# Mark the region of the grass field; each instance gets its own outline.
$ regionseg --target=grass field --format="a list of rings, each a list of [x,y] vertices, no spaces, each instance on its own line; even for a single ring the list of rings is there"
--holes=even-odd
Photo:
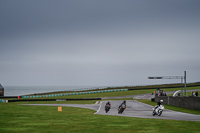
[[[57,107],[35,106],[27,106],[19,105],[12,103],[8,104],[1,104],[1,111],[0,129],[0,133],[8,133],[17,132],[21,133],[30,132],[34,133],[45,132],[45,133],[52,132],[92,132],[90,133],[97,132],[133,132],[200,132],[199,126],[200,122],[183,121],[167,120],[150,119],[134,118],[125,117],[111,116],[95,115],[93,110],[76,108],[70,107],[64,107],[62,112],[57,112]]]
[[[200,127],[199,129],[200,122],[190,121],[167,120],[151,119],[135,118],[115,116],[107,116],[94,114],[95,112],[94,110],[68,107],[62,107],[63,112],[58,112],[58,108],[49,106],[30,106],[18,105],[24,103],[60,103],[89,104],[93,104],[97,101],[91,100],[89,101],[80,101],[44,102],[27,102],[5,103],[0,103],[0,133],[25,133],[29,132],[34,133],[66,133],[76,132],[83,133],[98,133],[102,132],[107,133],[111,133],[144,132],[170,132],[174,133],[181,132],[196,132],[196,133],[200,132]],[[113,94],[113,93],[108,94],[104,93],[96,94],[80,95],[70,96],[70,98],[77,98],[96,97],[111,96],[126,95],[130,95],[146,93],[151,93],[151,90],[141,90],[137,91],[123,92]],[[170,106],[165,105],[165,108],[184,112],[198,114],[200,115],[200,111],[181,108]],[[149,104],[154,106],[156,103],[152,102],[149,100],[137,100]],[[195,89],[191,87],[190,89]],[[197,89],[197,87],[194,88]]]

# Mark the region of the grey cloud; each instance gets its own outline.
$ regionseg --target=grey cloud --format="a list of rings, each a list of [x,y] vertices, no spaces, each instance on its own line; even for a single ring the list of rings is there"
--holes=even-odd
[[[7,85],[31,85],[35,84],[40,85],[125,85],[148,84],[168,82],[179,82],[178,80],[160,81],[149,81],[147,77],[153,75],[181,75],[185,69],[188,73],[188,81],[199,81],[199,70],[200,64],[198,60],[199,54],[199,39],[200,31],[199,26],[200,20],[199,15],[200,11],[199,6],[199,1],[140,1],[86,1],[35,1],[19,1],[1,1],[0,6],[0,17],[3,19],[0,22],[0,44],[1,48],[0,59],[0,72],[2,75],[0,81]]]
[[[49,32],[49,28],[54,30],[67,30],[70,32],[84,30],[92,30],[100,28],[108,28],[113,26],[115,28],[122,27],[126,27],[127,23],[130,27],[137,27],[141,24],[150,26],[159,25],[169,25],[176,26],[173,24],[184,25],[182,26],[188,25],[188,21],[194,20],[194,18],[198,17],[199,8],[198,7],[199,1],[186,2],[188,1],[181,1],[176,2],[172,1],[168,2],[152,1],[151,2],[147,1],[128,1],[124,2],[118,1],[105,1],[101,2],[95,1],[57,1],[59,2],[51,1],[17,1],[2,2],[1,12],[2,20],[2,27],[0,27],[4,29],[4,32],[12,30],[19,33],[24,31],[29,32],[45,31]],[[196,22],[199,22],[198,18]]]

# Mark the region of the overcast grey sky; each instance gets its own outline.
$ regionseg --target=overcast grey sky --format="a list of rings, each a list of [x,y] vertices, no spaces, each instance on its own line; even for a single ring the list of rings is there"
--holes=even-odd
[[[200,80],[200,1],[198,0],[100,0],[8,0],[0,0],[0,83],[4,85],[90,85],[95,86],[116,85],[139,85],[150,84],[173,83],[179,83],[181,80],[148,80],[147,76],[183,76],[185,70],[187,73],[187,82],[196,82]]]

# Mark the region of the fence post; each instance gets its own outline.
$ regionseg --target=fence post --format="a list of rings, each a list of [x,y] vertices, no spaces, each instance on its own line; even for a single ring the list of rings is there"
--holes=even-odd
[[[168,106],[169,104],[169,95],[168,97]]]

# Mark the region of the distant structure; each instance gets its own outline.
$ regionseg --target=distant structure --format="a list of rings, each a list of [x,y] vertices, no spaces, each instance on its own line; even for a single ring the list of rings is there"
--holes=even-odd
[[[184,71],[184,76],[169,76],[155,77],[148,77],[148,79],[181,79],[181,84],[184,84],[182,83],[183,81],[182,80],[184,79],[185,84],[184,82],[185,90],[185,97],[186,95],[186,71]],[[183,94],[183,91],[182,92]]]
[[[0,83],[0,96],[4,96],[4,89],[2,85]]]

